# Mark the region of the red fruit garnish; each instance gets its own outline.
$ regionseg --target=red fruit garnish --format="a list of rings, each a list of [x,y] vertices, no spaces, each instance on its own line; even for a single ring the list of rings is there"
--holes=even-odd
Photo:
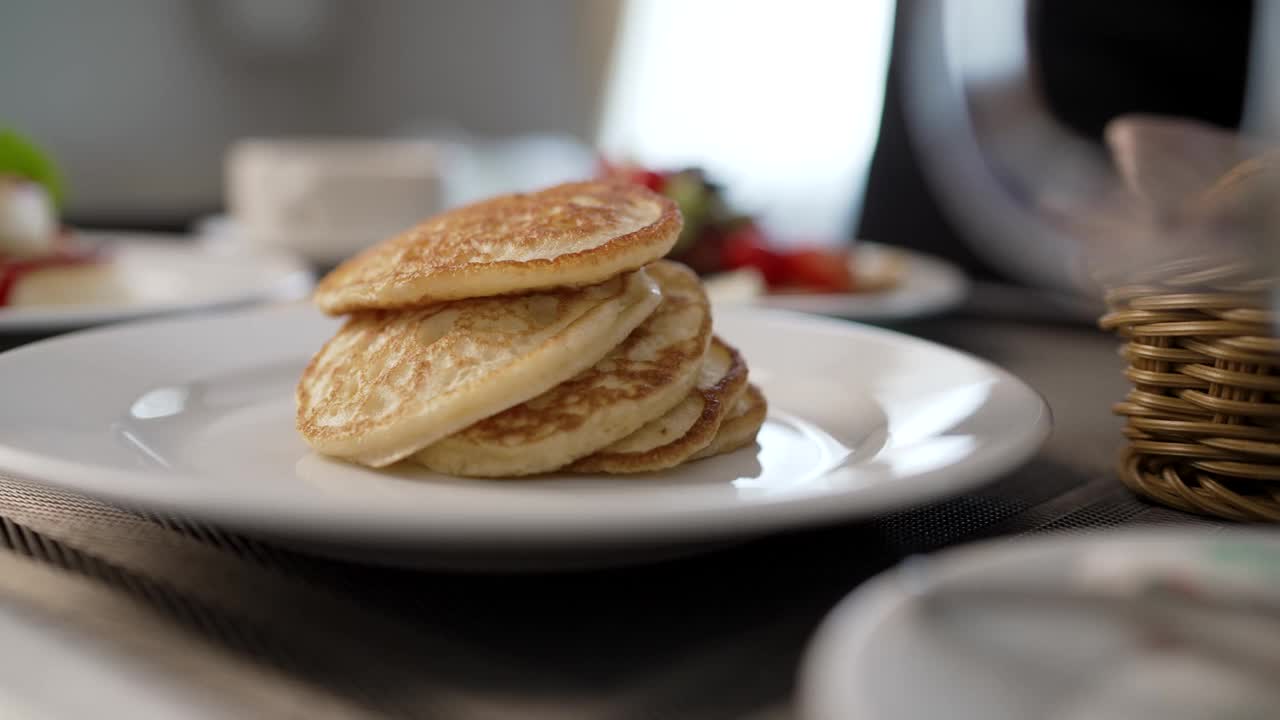
[[[762,274],[767,284],[772,287],[786,281],[786,271],[782,256],[770,249],[763,234],[757,226],[747,223],[725,235],[721,256],[723,265],[727,269],[754,268]]]
[[[7,306],[10,302],[12,293],[18,282],[24,277],[33,273],[52,268],[87,264],[101,261],[99,255],[93,251],[73,249],[63,246],[48,254],[32,258],[14,259],[0,258],[0,306]]]
[[[850,265],[849,255],[846,251],[816,248],[806,248],[787,252],[781,256],[786,284],[800,286],[817,292],[838,293],[851,292],[854,288],[854,279]]]
[[[618,178],[642,185],[656,192],[661,192],[666,185],[666,176],[662,173],[635,166],[613,164],[606,158],[600,155],[597,159],[597,176],[601,178]]]
[[[662,174],[657,172],[646,170],[635,170],[632,174],[632,180],[642,185],[655,192],[661,192],[665,186],[666,182],[666,177]]]

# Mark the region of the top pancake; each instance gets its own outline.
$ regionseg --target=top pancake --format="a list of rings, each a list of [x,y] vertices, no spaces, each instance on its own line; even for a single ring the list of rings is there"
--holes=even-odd
[[[538,192],[500,196],[442,213],[345,261],[320,282],[313,300],[326,313],[339,314],[360,310],[417,307],[440,301],[520,293],[556,287],[575,287],[599,283],[663,257],[675,243],[683,224],[675,202],[636,184],[615,182],[582,182],[559,185]]]

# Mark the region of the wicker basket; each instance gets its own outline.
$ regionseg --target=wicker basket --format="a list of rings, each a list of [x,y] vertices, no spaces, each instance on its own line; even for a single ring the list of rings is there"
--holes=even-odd
[[[1213,262],[1201,257],[1164,265],[1131,284],[1111,289],[1107,297],[1110,311],[1099,323],[1127,341],[1122,351],[1129,363],[1125,373],[1134,386],[1123,402],[1114,405],[1115,412],[1127,418],[1125,433],[1129,441],[1119,469],[1124,483],[1139,494],[1173,508],[1235,520],[1280,521],[1280,349],[1269,291],[1275,284],[1245,263]]]

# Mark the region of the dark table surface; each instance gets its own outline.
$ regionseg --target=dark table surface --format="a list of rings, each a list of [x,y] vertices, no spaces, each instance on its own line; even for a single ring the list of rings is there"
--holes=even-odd
[[[1006,367],[1044,395],[1054,414],[1054,431],[1042,449],[1026,466],[966,496],[873,519],[769,537],[713,553],[644,567],[570,574],[474,576],[365,567],[308,556],[181,519],[148,517],[0,477],[0,599],[33,607],[134,656],[148,658],[173,681],[257,716],[349,717],[363,714],[442,718],[792,718],[792,695],[802,651],[830,607],[869,577],[909,556],[986,538],[1056,530],[1164,523],[1220,527],[1219,523],[1143,503],[1118,484],[1113,469],[1122,439],[1109,406],[1127,390],[1114,340],[1084,324],[1003,320],[961,314],[901,325],[897,329],[972,352]]]

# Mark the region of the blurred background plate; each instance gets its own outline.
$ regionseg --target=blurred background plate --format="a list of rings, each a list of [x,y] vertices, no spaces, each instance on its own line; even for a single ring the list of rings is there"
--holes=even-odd
[[[1274,717],[1280,696],[1275,680],[1280,661],[1280,538],[1270,533],[1151,530],[1002,540],[912,560],[864,584],[828,617],[810,647],[799,687],[804,717],[813,720],[868,718],[892,720],[944,717],[956,720],[1019,720],[1026,718],[1117,720],[1197,720]]]
[[[78,238],[106,249],[109,260],[91,275],[40,289],[40,304],[0,307],[0,333],[38,334],[172,313],[220,309],[264,302],[296,300],[308,296],[314,280],[310,269],[291,254],[275,251],[232,251],[195,243],[191,238],[168,235],[112,232],[77,232]]]
[[[174,678],[155,667],[160,658],[141,659],[121,652],[119,647],[82,632],[82,628],[57,622],[51,618],[7,603],[0,604],[0,634],[6,649],[0,659],[0,718],[65,718],[101,715],[105,707],[109,716],[153,720],[178,716],[206,720],[235,717],[240,708],[220,705],[216,698],[173,682]],[[156,639],[148,638],[141,643],[154,651]],[[21,568],[24,573],[32,574],[29,568]]]
[[[941,313],[953,309],[966,300],[970,285],[967,276],[953,264],[930,255],[870,242],[858,242],[854,247],[853,263],[856,275],[873,285],[882,279],[888,287],[847,294],[773,294],[760,297],[757,302],[768,307],[826,315],[858,320],[902,320]]]

